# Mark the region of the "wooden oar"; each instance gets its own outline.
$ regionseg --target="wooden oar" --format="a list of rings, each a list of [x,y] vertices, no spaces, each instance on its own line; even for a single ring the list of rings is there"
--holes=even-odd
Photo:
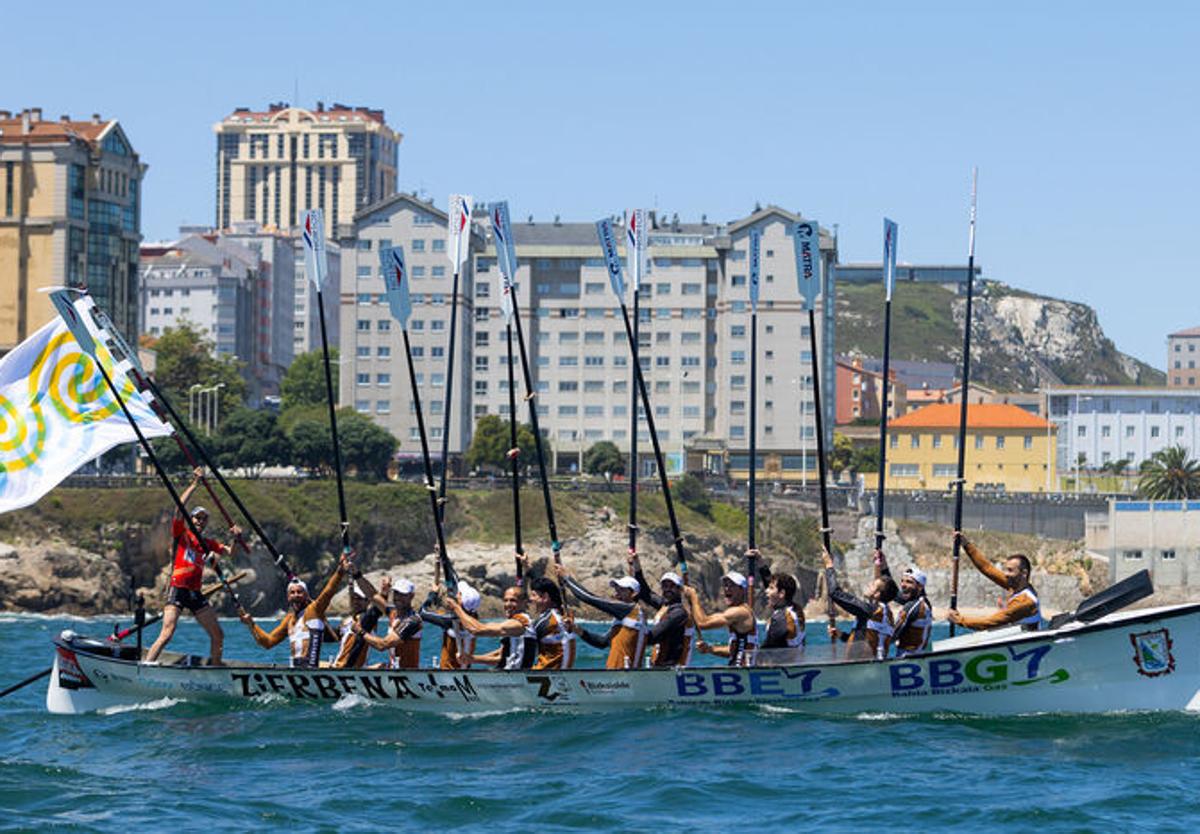
[[[0,699],[48,675],[52,672],[53,667],[49,667],[24,680],[7,688],[0,692]],[[161,613],[139,625],[132,626],[117,633],[110,640],[119,641],[160,621],[163,616]],[[221,581],[207,586],[201,591],[206,598],[225,586]],[[227,580],[230,585],[245,577],[247,571],[241,571]]]

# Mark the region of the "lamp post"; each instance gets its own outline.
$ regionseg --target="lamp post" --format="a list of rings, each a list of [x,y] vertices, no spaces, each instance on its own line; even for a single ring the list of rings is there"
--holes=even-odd
[[[198,383],[189,387],[189,422],[194,425],[197,419],[197,392],[201,390],[203,386]]]
[[[216,429],[218,425],[219,401],[219,392],[221,388],[225,387],[225,383],[219,383],[210,390],[213,392],[213,405],[209,417],[209,434],[211,435]]]

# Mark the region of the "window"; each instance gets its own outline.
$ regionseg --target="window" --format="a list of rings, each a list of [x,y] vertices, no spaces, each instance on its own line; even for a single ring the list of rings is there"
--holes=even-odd
[[[746,325],[732,325],[730,329],[730,336],[733,338],[744,338],[746,335]]]
[[[1005,449],[1005,437],[1001,436],[996,436],[996,449]]]
[[[1165,561],[1176,560],[1176,553],[1174,549],[1168,549],[1160,551],[1160,556],[1161,560]]]
[[[362,358],[370,358],[370,346],[366,345],[361,345],[356,348],[356,356]]]
[[[1077,437],[1082,438],[1086,437],[1086,425],[1078,425],[1077,428]]]
[[[475,298],[486,298],[490,296],[490,287],[488,283],[483,281],[480,281],[475,283]]]
[[[1156,426],[1152,426],[1150,429],[1150,437],[1153,439],[1159,437],[1160,433],[1160,427]]]
[[[917,477],[919,474],[919,465],[915,463],[892,463],[890,466],[890,473],[892,477]]]
[[[1033,439],[1032,435],[1025,435],[1023,441],[1023,448],[1026,450],[1031,450],[1033,447]]]
[[[422,239],[415,239],[411,241],[411,250],[414,252],[425,252],[425,241]]]
[[[1143,552],[1140,550],[1127,550],[1122,553],[1124,561],[1141,561],[1143,558]]]
[[[738,365],[745,364],[746,358],[746,351],[732,351],[730,357],[731,364]]]
[[[370,320],[363,320],[359,319],[361,320],[357,320],[357,331],[361,332],[370,330]]]
[[[670,294],[671,286],[669,283],[660,282],[655,285],[655,293],[660,296]]]
[[[559,356],[559,366],[564,367],[574,367],[578,366],[578,356]]]
[[[356,376],[356,384],[361,386],[370,385],[370,373],[357,373]]]
[[[1135,426],[1125,426],[1125,438],[1133,438],[1135,434]]]
[[[894,449],[898,448],[899,444],[899,436],[893,433],[889,435],[889,448]]]
[[[1184,434],[1184,426],[1175,426],[1175,438],[1183,438]]]
[[[938,434],[934,434],[932,437],[932,448],[936,449],[941,448],[942,444],[942,436]]]
[[[980,435],[976,435],[974,438],[974,448],[981,451],[984,447],[984,437]]]
[[[376,375],[376,385],[383,387],[390,386],[391,382],[390,373],[380,373]]]
[[[604,357],[596,355],[589,355],[585,357],[585,366],[592,367],[600,367],[604,365]]]
[[[391,350],[390,346],[378,346],[376,352],[376,356],[380,358],[386,358],[391,356]]]
[[[933,477],[938,478],[954,478],[957,474],[957,464],[942,463],[944,464],[934,464],[932,472]]]
[[[1107,438],[1111,436],[1111,426],[1105,425],[1101,427],[1101,438]]]
[[[910,448],[915,449],[920,448],[920,436],[915,434],[910,437]]]
[[[444,331],[446,323],[444,320],[432,320],[430,323],[430,327],[431,331],[438,332]]]
[[[391,331],[391,319],[381,319],[377,321],[377,331]]]
[[[376,403],[376,413],[383,414],[390,413],[390,400],[378,400]]]
[[[475,347],[488,347],[490,343],[490,331],[475,331]]]
[[[361,413],[368,413],[370,410],[370,404],[368,400],[355,400],[355,410]]]
[[[425,321],[422,319],[413,319],[410,323],[410,329],[414,332],[423,332],[425,328]]]

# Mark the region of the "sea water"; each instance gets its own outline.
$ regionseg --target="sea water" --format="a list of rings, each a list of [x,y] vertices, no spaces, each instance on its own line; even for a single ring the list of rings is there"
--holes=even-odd
[[[660,709],[578,714],[516,712],[470,717],[417,716],[361,701],[314,705],[274,701],[218,707],[168,700],[102,715],[54,716],[44,711],[46,679],[0,700],[0,829],[294,831],[464,830],[517,831],[750,831],[769,830],[876,831],[1011,830],[1048,832],[1156,830],[1200,831],[1200,716],[1173,714],[1026,717],[997,719],[879,714],[834,719],[808,717],[775,707]],[[46,667],[52,661],[51,638],[65,627],[96,636],[111,633],[114,618],[88,620],[0,615],[0,689]],[[285,661],[282,648],[265,654],[236,620],[223,621],[227,658]],[[204,653],[208,640],[194,621],[184,618],[171,648]],[[441,630],[426,628],[423,657],[436,656]],[[601,653],[581,645],[579,665],[600,665]]]

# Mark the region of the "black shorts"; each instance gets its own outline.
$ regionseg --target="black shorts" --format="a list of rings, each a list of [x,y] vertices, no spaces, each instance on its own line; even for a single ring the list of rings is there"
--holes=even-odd
[[[210,603],[201,592],[172,586],[169,590],[166,605],[174,605],[180,608],[184,608],[196,614],[208,607]]]

